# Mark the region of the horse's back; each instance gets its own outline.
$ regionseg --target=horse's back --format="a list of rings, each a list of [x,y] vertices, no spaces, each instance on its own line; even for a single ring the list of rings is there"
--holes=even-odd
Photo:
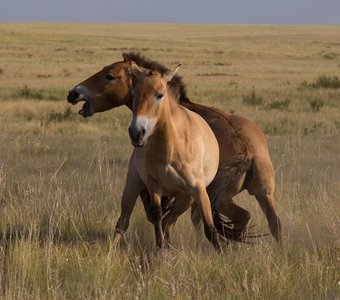
[[[249,157],[260,156],[269,156],[268,148],[265,136],[263,132],[255,123],[248,119],[238,115],[228,114],[221,110],[216,108],[203,105],[192,102],[183,102],[182,105],[195,112],[201,116],[209,125],[216,137],[219,144],[221,156],[220,155],[221,160],[229,160],[231,156],[242,154],[246,151]]]

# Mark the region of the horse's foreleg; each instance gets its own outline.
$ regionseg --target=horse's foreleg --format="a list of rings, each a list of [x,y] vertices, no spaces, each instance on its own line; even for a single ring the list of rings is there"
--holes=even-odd
[[[161,224],[162,218],[162,209],[160,205],[156,204],[155,204],[150,208],[151,214],[151,216],[154,224],[156,240],[156,245],[158,248],[162,248],[164,237],[162,228]],[[158,202],[158,199],[155,201]]]
[[[147,219],[150,223],[153,223],[153,219],[151,213],[151,200],[147,190],[143,190],[140,194],[140,197],[142,201],[146,215]],[[172,200],[165,196],[163,196],[161,201],[162,213],[163,215],[169,211],[171,209],[172,205]]]
[[[148,183],[148,190],[150,197],[150,214],[153,224],[154,224],[156,240],[156,245],[158,248],[162,248],[164,237],[162,227],[162,219],[163,215],[162,211],[161,202],[162,193],[156,181],[150,179]]]
[[[208,195],[205,188],[203,184],[199,186],[198,186],[193,189],[193,196],[199,208],[204,225],[204,231],[206,236],[213,245],[218,251],[221,251],[221,248],[219,240],[219,236],[217,231],[214,225],[212,214],[211,205]]]
[[[196,229],[198,228],[201,223],[201,216],[199,210],[199,209],[196,202],[194,202],[191,207],[191,220]]]
[[[129,220],[137,199],[138,195],[142,192],[145,187],[138,175],[133,169],[129,168],[128,174],[127,175],[126,184],[124,189],[122,198],[121,203],[121,212],[120,216],[116,225],[116,229],[115,229],[113,242],[115,245],[119,243],[124,233],[127,229],[129,225]]]
[[[164,231],[165,238],[168,245],[170,244],[171,232],[173,227],[179,216],[185,212],[190,206],[193,202],[193,198],[186,194],[184,195],[176,195],[175,200],[175,201],[172,206],[171,209],[162,221],[162,227]],[[199,214],[199,211],[196,212]]]
[[[149,195],[147,190],[143,190],[140,194],[141,199],[143,204],[147,219],[150,223],[153,223],[153,220],[151,214],[150,206],[151,204],[150,195]]]

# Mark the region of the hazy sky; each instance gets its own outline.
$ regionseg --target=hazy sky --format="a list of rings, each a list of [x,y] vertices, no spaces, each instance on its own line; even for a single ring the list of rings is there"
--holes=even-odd
[[[36,0],[0,0],[0,22],[24,22],[28,21],[39,22],[139,22],[166,23],[223,23],[230,24],[234,23],[257,24],[340,24],[340,0],[218,0],[133,0]]]

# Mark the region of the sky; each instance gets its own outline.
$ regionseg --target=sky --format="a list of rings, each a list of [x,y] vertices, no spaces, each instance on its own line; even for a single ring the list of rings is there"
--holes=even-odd
[[[163,23],[245,24],[259,24],[336,25],[340,25],[340,0],[211,0],[118,0],[0,0],[0,22],[114,22]]]

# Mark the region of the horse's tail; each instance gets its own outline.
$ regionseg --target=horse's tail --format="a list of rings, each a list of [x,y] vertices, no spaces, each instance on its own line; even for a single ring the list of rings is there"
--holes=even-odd
[[[247,237],[245,233],[249,228],[249,227],[238,229],[236,227],[237,223],[247,223],[248,219],[246,220],[231,220],[227,217],[217,211],[216,206],[216,202],[219,197],[229,190],[230,186],[237,181],[250,169],[252,161],[247,155],[237,155],[220,167],[212,183],[208,186],[207,190],[211,201],[214,223],[215,226],[219,234],[222,238],[238,241],[245,241]]]

